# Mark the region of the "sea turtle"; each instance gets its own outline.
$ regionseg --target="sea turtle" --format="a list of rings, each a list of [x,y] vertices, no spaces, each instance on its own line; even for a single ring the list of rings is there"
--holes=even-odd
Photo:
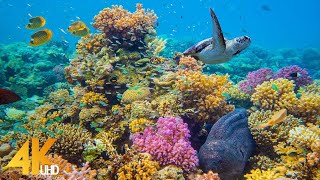
[[[238,54],[243,50],[249,46],[252,40],[247,36],[243,36],[235,38],[231,40],[228,40],[224,38],[219,22],[212,8],[210,8],[210,12],[212,20],[212,24],[213,36],[198,43],[186,50],[183,54],[186,55],[190,55],[208,64],[216,64],[225,62],[229,60],[234,56]]]

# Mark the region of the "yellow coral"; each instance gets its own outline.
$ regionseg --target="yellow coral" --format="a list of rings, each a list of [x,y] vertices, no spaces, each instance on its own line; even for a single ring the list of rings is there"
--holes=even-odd
[[[297,116],[302,118],[304,122],[308,122],[319,123],[320,115],[320,94],[318,93],[311,93],[303,92],[297,103],[297,105],[295,108],[295,113]]]
[[[141,119],[136,119],[132,121],[131,122],[129,125],[129,126],[131,133],[135,133],[144,131],[144,129],[148,126],[154,125],[153,124],[153,122],[152,121],[145,118],[139,118]]]
[[[124,103],[131,103],[135,101],[140,101],[145,99],[151,95],[150,91],[148,87],[144,87],[136,86],[127,90],[123,93],[121,102]]]
[[[178,90],[183,98],[183,107],[186,109],[194,109],[192,117],[195,121],[209,122],[207,121],[214,122],[227,113],[233,110],[234,106],[227,104],[223,95],[224,90],[230,86],[228,79],[228,75],[221,76],[213,74],[214,75],[205,75],[198,71],[184,71],[183,73],[179,72],[177,73],[180,75],[177,79],[176,86]]]
[[[273,170],[267,169],[269,170],[265,170],[255,169],[256,170],[251,170],[250,173],[246,174],[244,177],[248,180],[275,180],[276,178],[280,178],[281,176],[281,175]]]
[[[5,111],[5,113],[7,117],[6,119],[12,121],[19,121],[23,120],[24,116],[25,118],[26,113],[25,111],[19,110],[15,108],[6,108]]]
[[[49,119],[47,116],[47,112],[52,109],[55,109],[53,105],[49,104],[45,104],[43,105],[42,105],[36,108],[35,111],[30,114],[26,117],[29,122],[33,122],[41,124],[46,124]]]
[[[290,129],[288,140],[291,144],[295,144],[297,146],[302,146],[311,149],[312,145],[315,144],[316,144],[316,142],[320,140],[320,129],[318,128],[313,131],[311,129],[304,126],[298,126],[300,127],[296,127],[291,130]]]
[[[160,53],[165,49],[167,41],[161,38],[157,37],[155,39],[147,44],[148,50],[147,52],[153,53],[151,54],[154,55],[154,56],[159,54]]]
[[[250,95],[242,91],[238,88],[238,85],[233,85],[231,86],[224,91],[224,93],[225,93],[232,98],[236,100],[241,100],[243,101],[248,100],[250,99]]]
[[[103,94],[90,91],[91,92],[89,92],[85,94],[84,95],[80,101],[82,103],[88,105],[101,104],[101,102],[106,103],[108,103],[108,101]]]
[[[278,111],[282,109],[286,109],[290,112],[293,112],[295,106],[297,102],[297,100],[296,96],[294,92],[294,82],[286,79],[281,78],[279,79],[267,81],[256,87],[254,92],[251,98],[251,101],[257,106],[263,109],[268,110],[276,110]]]
[[[63,106],[61,105],[69,104],[74,100],[70,95],[68,90],[66,89],[60,89],[54,92],[50,93],[48,98],[49,102],[54,104],[58,106]]]
[[[119,169],[117,174],[119,180],[131,180],[135,179],[146,180],[151,180],[152,176],[155,172],[157,172],[160,167],[158,163],[159,162],[153,161],[151,159],[151,155],[150,155],[146,153],[141,153],[139,154],[134,156],[131,161],[123,166]]]

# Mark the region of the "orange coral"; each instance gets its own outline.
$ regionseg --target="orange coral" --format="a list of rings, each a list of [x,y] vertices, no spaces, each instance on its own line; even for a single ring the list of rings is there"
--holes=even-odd
[[[197,175],[196,180],[220,180],[220,179],[217,173],[213,173],[212,171],[207,172],[209,173],[205,173],[201,175]]]
[[[197,61],[197,60],[192,57],[188,56],[184,56],[180,58],[179,65],[182,69],[196,71],[202,71],[202,67]]]
[[[127,39],[131,41],[136,41],[143,40],[142,38],[148,33],[154,29],[157,18],[153,11],[144,11],[142,4],[136,4],[136,10],[134,13],[130,13],[121,6],[112,6],[112,8],[105,8],[97,15],[94,18],[93,26],[98,29],[104,32],[109,39],[114,36],[120,39],[123,38]]]

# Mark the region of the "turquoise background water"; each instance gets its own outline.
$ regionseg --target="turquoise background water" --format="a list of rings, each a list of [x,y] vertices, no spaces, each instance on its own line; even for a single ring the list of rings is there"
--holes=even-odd
[[[24,28],[31,16],[36,16],[40,15],[46,18],[47,22],[45,27],[53,30],[54,34],[54,39],[59,40],[63,39],[69,42],[72,48],[79,38],[61,32],[60,28],[66,30],[70,23],[79,18],[89,25],[96,14],[105,7],[109,7],[113,4],[121,4],[127,9],[134,11],[136,2],[143,3],[145,8],[153,9],[159,17],[159,25],[157,29],[159,35],[166,35],[181,40],[190,39],[194,41],[198,41],[211,35],[211,23],[209,13],[209,7],[213,7],[220,21],[221,25],[226,37],[229,38],[245,34],[250,36],[253,40],[253,43],[268,48],[297,47],[299,48],[320,46],[320,23],[318,23],[320,15],[320,1],[316,0],[280,0],[195,0],[164,0],[160,1],[150,0],[144,0],[140,1],[132,0],[107,0],[53,0],[49,1],[45,0],[0,0],[0,18],[2,23],[1,30],[0,43],[9,43],[19,41],[24,41],[29,42],[29,37],[34,32]],[[263,10],[261,6],[268,6],[270,11]],[[92,32],[94,29],[90,25]]]

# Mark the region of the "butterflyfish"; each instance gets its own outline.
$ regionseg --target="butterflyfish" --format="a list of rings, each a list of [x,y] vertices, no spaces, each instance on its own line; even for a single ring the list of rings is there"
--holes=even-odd
[[[31,35],[31,39],[29,45],[30,46],[39,46],[44,44],[51,40],[53,35],[51,30],[47,29],[43,29],[43,30],[38,31]]]
[[[41,16],[35,16],[37,17],[33,17],[29,19],[29,23],[26,26],[26,28],[32,30],[37,29],[42,27],[46,24],[46,20]]]

